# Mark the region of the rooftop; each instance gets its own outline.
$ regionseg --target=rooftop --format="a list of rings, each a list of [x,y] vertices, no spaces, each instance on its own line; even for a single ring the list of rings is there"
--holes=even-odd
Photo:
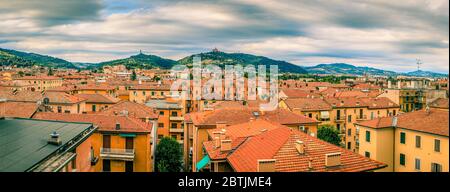
[[[8,119],[0,118],[0,146],[2,146],[2,150],[0,150],[0,172],[17,172],[32,171],[31,169],[56,153],[61,148],[67,146],[69,142],[78,136],[82,135],[86,131],[93,128],[92,124],[86,123],[73,123],[25,119]],[[47,143],[50,134],[55,131],[60,135],[62,144],[58,146]]]

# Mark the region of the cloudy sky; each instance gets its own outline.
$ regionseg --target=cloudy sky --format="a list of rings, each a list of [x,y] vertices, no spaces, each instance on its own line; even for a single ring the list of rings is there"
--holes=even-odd
[[[367,66],[403,72],[416,70],[416,58],[420,58],[424,64],[421,68],[431,71],[449,73],[449,0],[256,0],[127,0],[41,0],[37,1],[25,0],[0,0],[0,47],[44,54],[60,57],[73,62],[96,62],[121,58],[136,54],[142,49],[144,53],[157,55],[173,59],[179,59],[194,53],[206,52],[215,47],[226,52],[239,52],[267,56],[275,59],[288,61],[300,65],[309,66],[321,63],[345,62],[360,66]]]

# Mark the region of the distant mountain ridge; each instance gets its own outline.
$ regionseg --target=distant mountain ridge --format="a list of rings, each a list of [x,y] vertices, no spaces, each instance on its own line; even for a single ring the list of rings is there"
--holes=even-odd
[[[229,53],[221,52],[216,50],[211,52],[196,54],[192,55],[179,60],[177,64],[183,65],[192,66],[193,62],[193,58],[196,56],[201,56],[202,64],[205,65],[213,64],[219,66],[223,68],[226,65],[241,65],[244,67],[248,65],[265,65],[267,72],[270,68],[270,65],[278,65],[279,72],[287,72],[305,74],[308,72],[302,67],[285,61],[280,61],[261,56],[257,56],[249,54],[239,53]]]
[[[242,53],[227,53],[216,50],[209,52],[196,54],[188,56],[177,61],[163,58],[158,56],[140,53],[127,58],[97,63],[74,63],[54,57],[32,53],[28,53],[14,50],[0,48],[0,65],[16,65],[20,67],[29,67],[36,65],[57,68],[85,68],[89,69],[98,68],[108,65],[117,65],[122,64],[131,69],[136,68],[151,69],[155,68],[168,69],[178,64],[192,66],[192,59],[196,56],[201,56],[203,65],[214,64],[222,67],[225,65],[234,65],[239,64],[243,66],[264,64],[268,70],[270,65],[278,65],[279,71],[282,73],[290,72],[289,73],[311,74],[350,75],[362,75],[367,74],[371,75],[394,76],[404,75],[405,76],[432,77],[448,77],[448,74],[437,73],[428,71],[416,71],[405,73],[401,73],[369,67],[360,67],[344,63],[320,64],[309,67],[303,67],[284,61],[275,60],[262,56],[258,56]]]
[[[343,63],[334,63],[330,64],[320,64],[315,66],[309,67],[303,67],[311,74],[322,74],[339,75],[337,74],[346,75],[362,75],[366,74],[370,75],[389,76],[399,76],[401,75],[406,76],[429,77],[445,77],[449,75],[447,74],[438,73],[427,71],[417,71],[405,73],[396,72],[385,70],[378,69],[370,67],[360,67],[349,64]]]
[[[50,67],[57,68],[76,68],[76,66],[72,63],[68,61],[62,59],[44,55],[42,55],[34,53],[30,53],[13,50],[0,48],[0,64],[3,65],[16,65],[20,67],[30,67],[34,65]]]

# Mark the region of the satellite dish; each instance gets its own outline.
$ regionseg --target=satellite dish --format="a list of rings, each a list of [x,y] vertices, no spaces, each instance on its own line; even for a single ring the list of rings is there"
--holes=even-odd
[[[50,104],[49,103],[49,97],[48,99],[47,97],[43,99],[43,103],[46,105]]]

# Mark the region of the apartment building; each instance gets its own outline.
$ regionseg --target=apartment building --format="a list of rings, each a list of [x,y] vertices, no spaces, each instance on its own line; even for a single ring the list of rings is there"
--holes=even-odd
[[[157,137],[159,141],[161,139],[164,137],[171,137],[178,141],[182,145],[184,141],[184,115],[183,108],[181,104],[172,100],[169,98],[162,100],[149,100],[145,105],[149,107],[154,109],[158,115]]]
[[[386,166],[386,165],[320,140],[305,133],[288,127],[264,120],[257,120],[254,122],[238,124],[226,128],[209,131],[215,138],[203,143],[205,154],[204,160],[200,161],[198,165],[203,165],[202,169],[206,169],[213,172],[337,172],[357,172],[372,171],[380,169]]]
[[[129,100],[136,103],[145,104],[148,100],[153,99],[165,99],[165,96],[170,95],[171,95],[170,86],[171,85],[161,84],[154,84],[149,85],[138,85],[134,86],[129,89]]]
[[[85,100],[85,108],[84,112],[91,113],[102,111],[107,109],[111,106],[117,104],[120,100],[120,99],[112,97],[108,95],[102,94],[76,94],[75,96]]]
[[[263,119],[284,125],[296,130],[300,130],[311,135],[317,135],[317,126],[320,122],[302,115],[296,114],[283,109],[279,109],[265,112],[258,109],[245,107],[246,108],[228,108],[211,111],[198,112],[186,114],[184,124],[184,153],[185,169],[196,171],[197,169],[197,164],[203,157],[203,142],[208,141],[208,130],[223,127],[229,126],[250,121],[250,120]]]
[[[61,86],[63,82],[62,78],[53,76],[27,76],[23,77],[20,77],[13,80],[21,84],[30,84],[35,85],[35,90],[32,89],[31,91],[45,91],[46,89],[53,88]]]
[[[88,172],[95,171],[91,163],[94,161],[92,149],[92,134],[97,128],[89,123],[74,123],[18,118],[6,118],[0,117],[0,138],[2,149],[0,152],[0,172]]]
[[[392,117],[384,117],[358,123],[357,127],[359,130],[359,153],[370,158],[387,164],[389,166],[379,171],[394,172],[449,172],[449,124],[448,119],[449,115],[448,111],[433,109],[428,109],[402,114]]]
[[[91,140],[92,144],[92,154],[94,158],[92,164],[94,172],[149,172],[153,170],[153,154],[152,147],[153,143],[151,134],[153,127],[151,123],[147,123],[137,119],[125,116],[113,116],[97,114],[64,114],[42,113],[37,113],[33,118],[37,119],[52,120],[68,122],[86,122],[91,123],[98,127],[92,136]]]
[[[112,97],[117,97],[116,88],[112,86],[105,84],[90,84],[86,85],[82,85],[77,87],[77,93],[80,94],[97,94],[104,95]]]

